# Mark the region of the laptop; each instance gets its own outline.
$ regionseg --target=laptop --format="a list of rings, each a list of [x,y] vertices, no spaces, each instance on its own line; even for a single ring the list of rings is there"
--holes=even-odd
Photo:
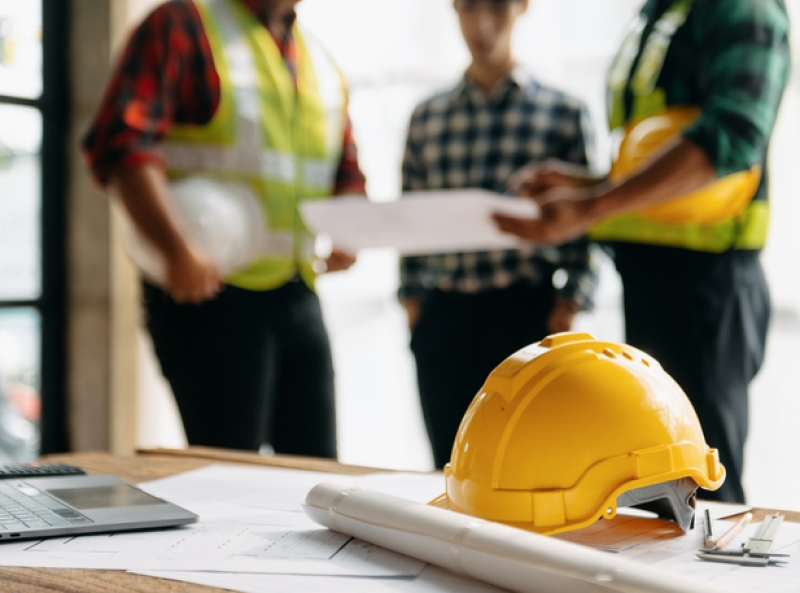
[[[70,536],[81,534],[173,527],[193,523],[199,519],[197,515],[176,505],[151,495],[128,483],[111,476],[99,475],[79,475],[75,476],[10,479],[0,480],[0,543],[15,540]]]

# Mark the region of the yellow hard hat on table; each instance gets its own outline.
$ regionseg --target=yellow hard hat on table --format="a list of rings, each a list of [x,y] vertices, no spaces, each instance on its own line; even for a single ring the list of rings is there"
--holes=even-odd
[[[585,333],[554,334],[513,354],[491,373],[464,416],[455,441],[450,463],[445,466],[446,493],[430,504],[545,534],[552,534],[586,527],[602,517],[614,518],[618,507],[654,501],[666,503],[672,512],[670,517],[686,531],[694,517],[694,495],[698,486],[712,491],[722,485],[726,474],[715,450],[707,446],[695,411],[684,392],[653,358],[630,346],[600,341]]]
[[[732,219],[743,211],[756,193],[760,182],[761,166],[755,165],[751,169],[728,175],[692,193],[637,211],[638,216],[657,222],[680,225],[687,224],[711,225]],[[700,110],[693,107],[668,108],[660,114],[632,121],[625,126],[616,157],[610,172],[610,179],[620,179],[635,173],[654,157],[657,152],[696,120],[700,114]]]

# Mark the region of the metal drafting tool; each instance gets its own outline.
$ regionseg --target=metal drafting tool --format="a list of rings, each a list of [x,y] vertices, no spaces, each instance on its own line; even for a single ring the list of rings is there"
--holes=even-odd
[[[739,549],[703,549],[697,555],[700,559],[709,561],[729,563],[752,566],[765,566],[787,562],[780,558],[788,558],[789,554],[782,554],[770,553],[769,550],[776,536],[784,517],[776,513],[765,517],[755,534],[749,538]],[[707,528],[706,534],[710,533]]]
[[[777,559],[775,554],[769,555],[764,555],[752,556],[746,553],[741,552],[732,554],[721,554],[717,552],[705,551],[697,553],[697,557],[703,560],[715,562],[737,564],[747,566],[764,566],[781,564],[787,562],[787,560]]]
[[[716,541],[713,535],[712,529],[712,525],[709,508],[706,508],[704,512],[704,549],[711,549],[715,547]]]
[[[765,517],[756,533],[750,538],[746,542],[743,547],[744,551],[751,554],[767,554],[783,521],[784,516],[777,514]]]

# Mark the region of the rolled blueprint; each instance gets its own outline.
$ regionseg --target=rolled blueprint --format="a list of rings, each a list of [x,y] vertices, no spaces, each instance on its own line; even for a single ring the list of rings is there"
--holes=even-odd
[[[387,548],[484,582],[519,593],[597,593],[611,591],[627,593],[731,593],[710,584],[694,580],[604,552],[503,525],[373,491],[332,483],[323,483],[314,487],[306,496],[305,511],[314,521],[328,528]]]

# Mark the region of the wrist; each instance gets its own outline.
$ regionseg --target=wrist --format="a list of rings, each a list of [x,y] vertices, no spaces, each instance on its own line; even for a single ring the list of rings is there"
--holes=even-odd
[[[548,162],[547,167],[556,174],[559,174],[572,185],[579,188],[591,188],[601,183],[607,179],[607,175],[599,175],[591,172],[587,165],[570,162],[552,160]]]
[[[192,250],[189,244],[180,236],[172,237],[164,241],[161,246],[164,257],[169,261],[173,262],[178,261],[183,261],[192,255]]]
[[[584,207],[586,219],[593,225],[615,214],[613,186],[606,178],[593,186],[587,189],[588,196],[584,203]]]
[[[580,186],[589,189],[600,187],[608,181],[608,176],[604,175],[599,175],[593,174],[587,170],[578,180]]]

